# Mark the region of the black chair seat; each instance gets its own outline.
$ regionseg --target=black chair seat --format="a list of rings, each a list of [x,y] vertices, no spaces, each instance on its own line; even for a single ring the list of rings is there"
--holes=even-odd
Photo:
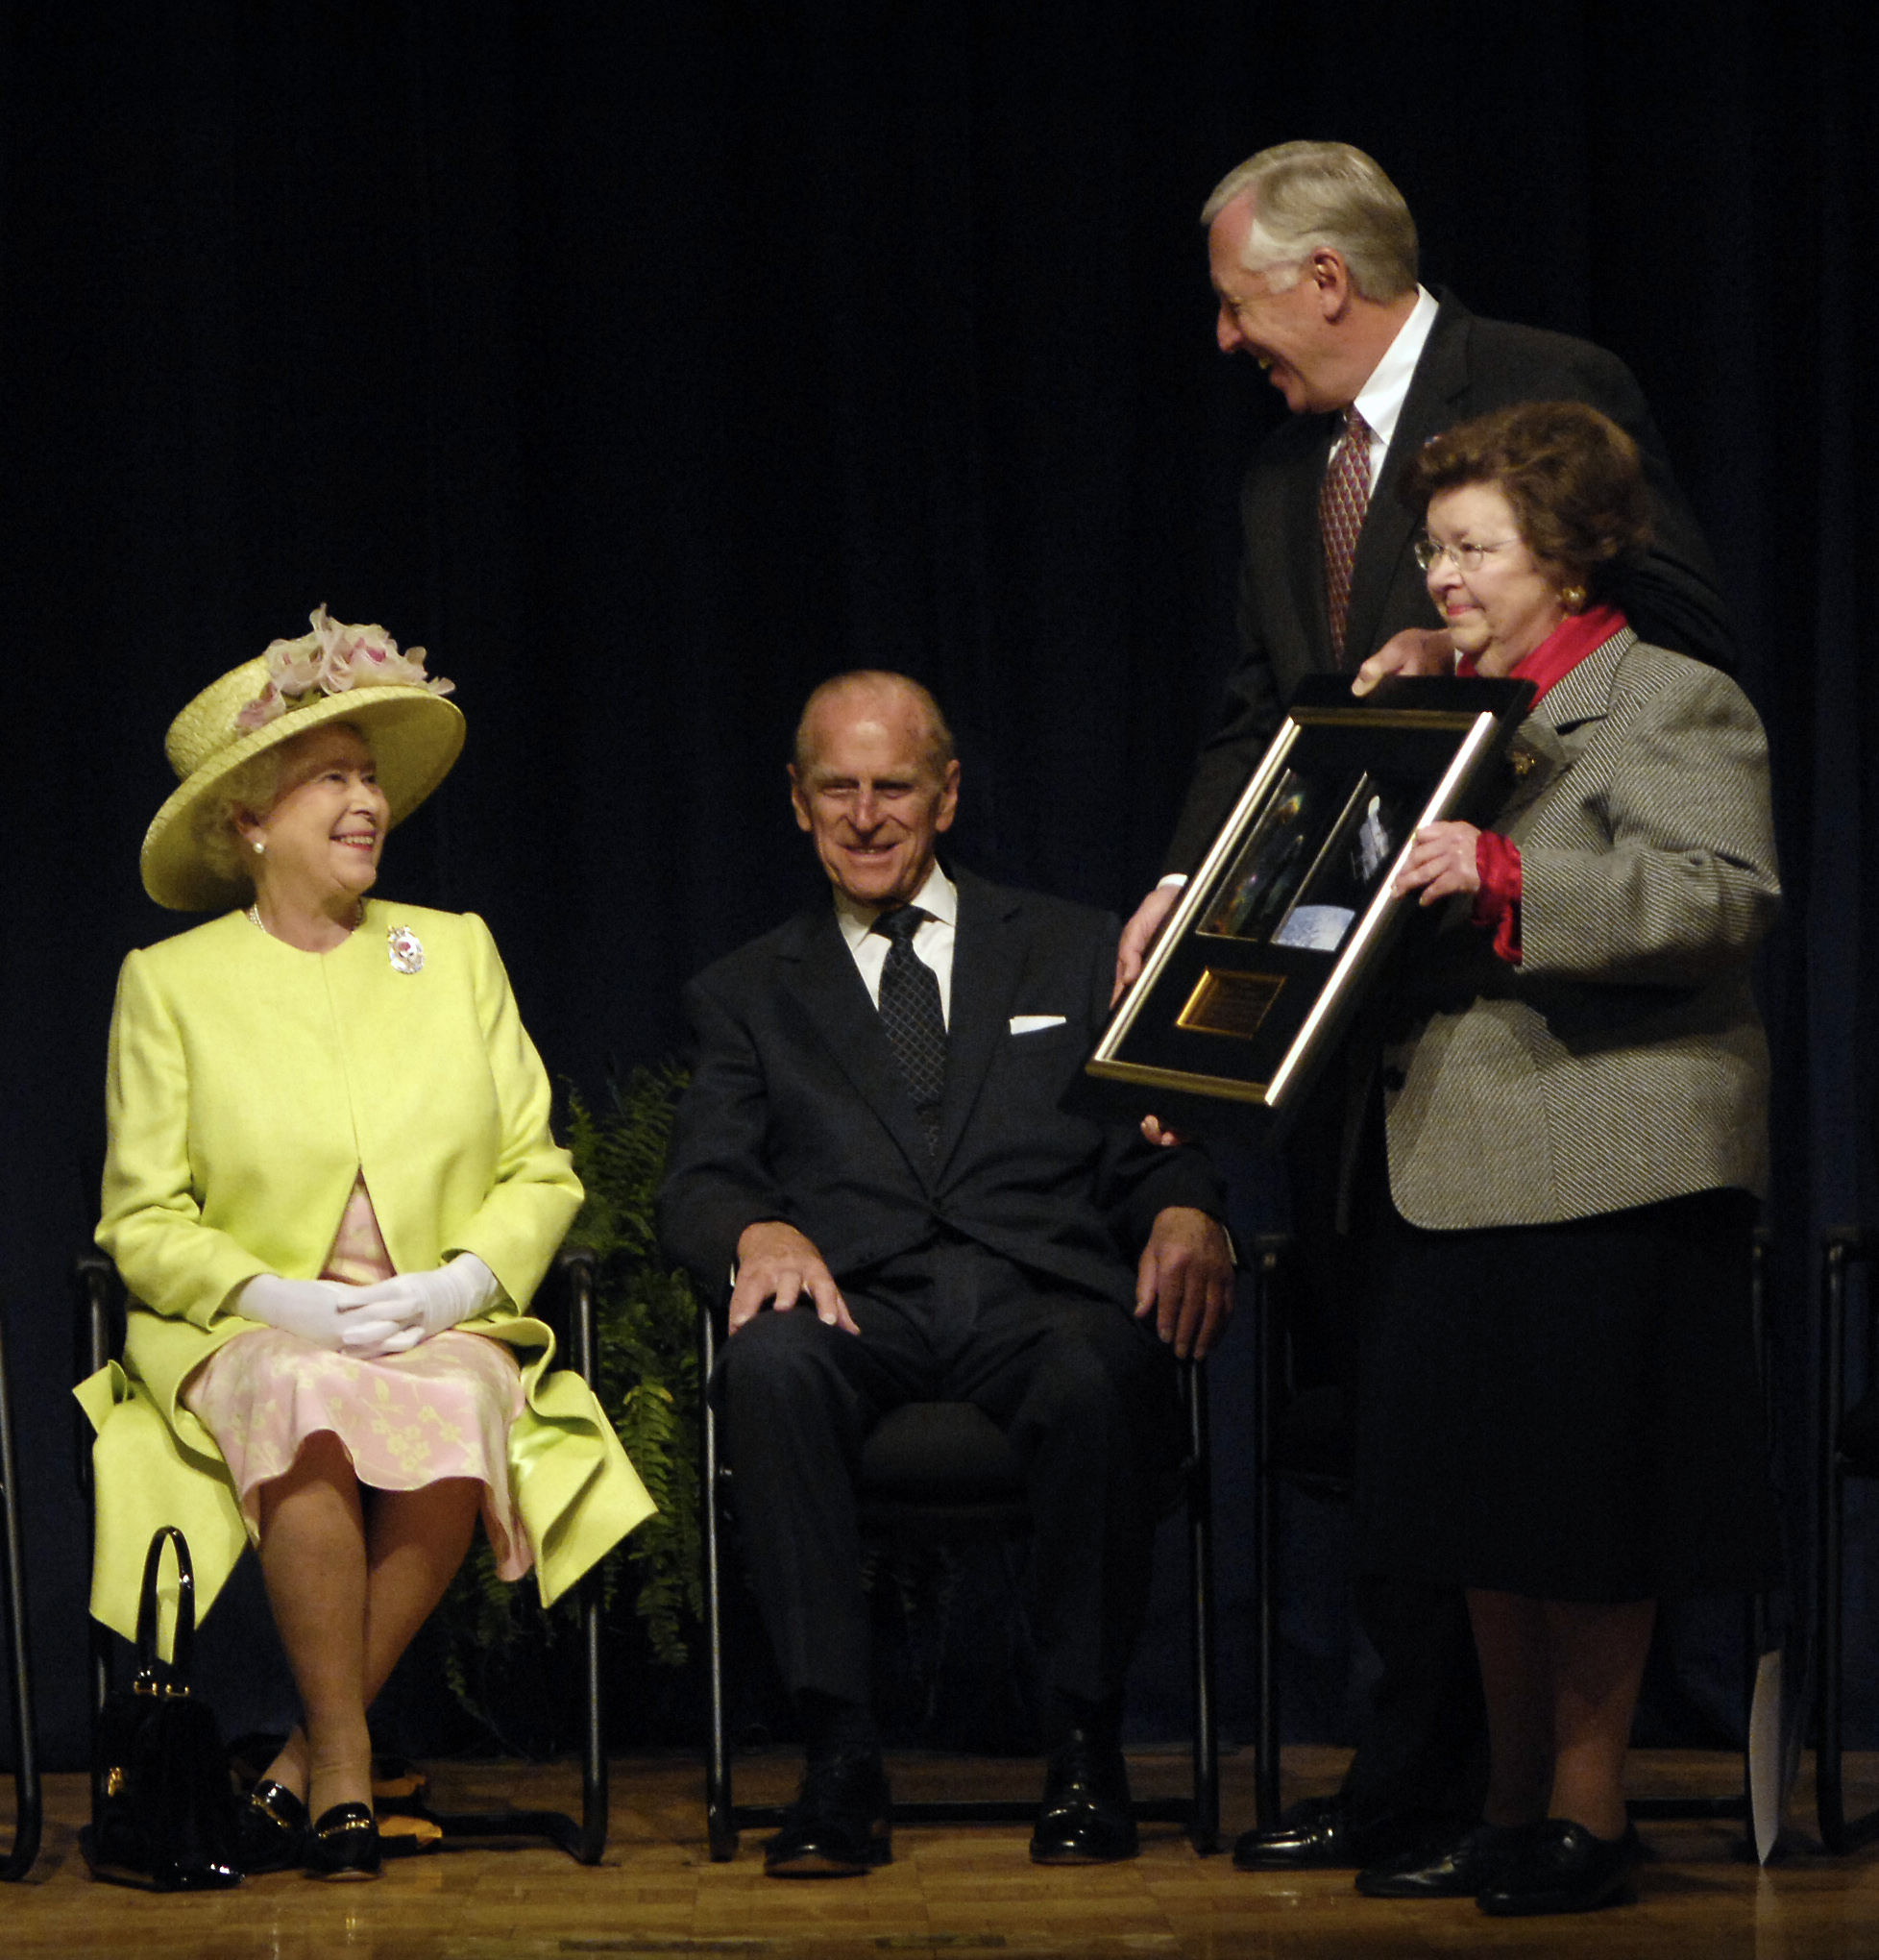
[[[968,1504],[1025,1499],[1024,1468],[1005,1434],[983,1410],[968,1402],[911,1403],[888,1414],[866,1440],[862,1454],[863,1498],[946,1504]]]
[[[983,1410],[968,1403],[911,1403],[886,1416],[863,1445],[859,1518],[864,1531],[919,1544],[983,1537],[1013,1539],[1029,1531],[1024,1469],[1006,1436]]]

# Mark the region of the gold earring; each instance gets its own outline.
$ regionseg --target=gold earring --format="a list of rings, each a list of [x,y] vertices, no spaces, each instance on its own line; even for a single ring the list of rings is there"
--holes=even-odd
[[[1588,600],[1587,590],[1581,585],[1574,583],[1561,588],[1559,598],[1566,611],[1575,615],[1584,611]]]

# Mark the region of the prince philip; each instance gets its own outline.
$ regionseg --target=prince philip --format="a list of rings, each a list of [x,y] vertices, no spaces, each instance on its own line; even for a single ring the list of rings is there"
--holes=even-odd
[[[972,1401],[1003,1430],[1025,1467],[1033,1524],[1034,1628],[1048,1773],[1031,1852],[1041,1863],[1101,1862],[1134,1854],[1136,1840],[1119,1742],[1123,1678],[1143,1620],[1158,1490],[1177,1450],[1173,1357],[1205,1354],[1231,1311],[1220,1185],[1203,1157],[1065,1115],[1058,1106],[1107,1016],[1116,924],[1086,907],[989,884],[936,859],[958,804],[960,768],[940,708],[924,689],[897,674],[860,672],[825,682],[804,707],[790,774],[793,810],[831,881],[834,902],[818,904],[704,971],[686,992],[696,1053],[660,1208],[666,1246],[710,1288],[736,1273],[713,1390],[724,1409],[736,1508],[751,1580],[808,1744],[802,1790],[765,1857],[773,1875],[854,1874],[891,1856],[890,1801],[873,1718],[855,1482],[862,1442],[884,1414],[913,1400]]]

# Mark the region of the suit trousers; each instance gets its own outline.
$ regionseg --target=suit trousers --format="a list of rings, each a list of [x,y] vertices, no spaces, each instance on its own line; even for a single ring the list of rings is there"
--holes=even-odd
[[[786,1685],[852,1703],[868,1698],[870,1624],[862,1586],[857,1488],[863,1442],[885,1414],[912,1401],[972,1402],[1005,1433],[1025,1468],[1034,1529],[1031,1570],[1033,1630],[1044,1689],[1096,1703],[1119,1694],[1146,1614],[1154,1530],[1180,1449],[1175,1367],[1169,1351],[1118,1302],[1040,1290],[1038,1281],[972,1243],[951,1241],[892,1263],[842,1287],[859,1336],[822,1323],[808,1306],[758,1313],[725,1342],[711,1384],[723,1410],[734,1504],[746,1563]]]
[[[1366,1718],[1342,1787],[1347,1829],[1359,1857],[1385,1856],[1432,1832],[1476,1822],[1485,1797],[1488,1766],[1485,1706],[1465,1594],[1456,1586],[1360,1569],[1353,1581],[1355,1617],[1379,1664]],[[1347,1063],[1363,1077],[1362,1057],[1342,1056],[1306,1105],[1289,1139],[1288,1156],[1297,1258],[1287,1323],[1301,1386],[1337,1385],[1354,1428],[1357,1400],[1360,1304],[1372,1286],[1373,1247],[1384,1220],[1391,1218],[1380,1106],[1370,1083],[1351,1165],[1341,1162],[1352,1085],[1343,1078]]]

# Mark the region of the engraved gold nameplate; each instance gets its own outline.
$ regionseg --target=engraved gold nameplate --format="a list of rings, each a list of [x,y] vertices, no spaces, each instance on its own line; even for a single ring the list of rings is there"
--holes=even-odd
[[[1283,977],[1246,972],[1223,971],[1211,968],[1205,969],[1176,1021],[1179,1028],[1250,1041],[1254,1037],[1284,985]]]

